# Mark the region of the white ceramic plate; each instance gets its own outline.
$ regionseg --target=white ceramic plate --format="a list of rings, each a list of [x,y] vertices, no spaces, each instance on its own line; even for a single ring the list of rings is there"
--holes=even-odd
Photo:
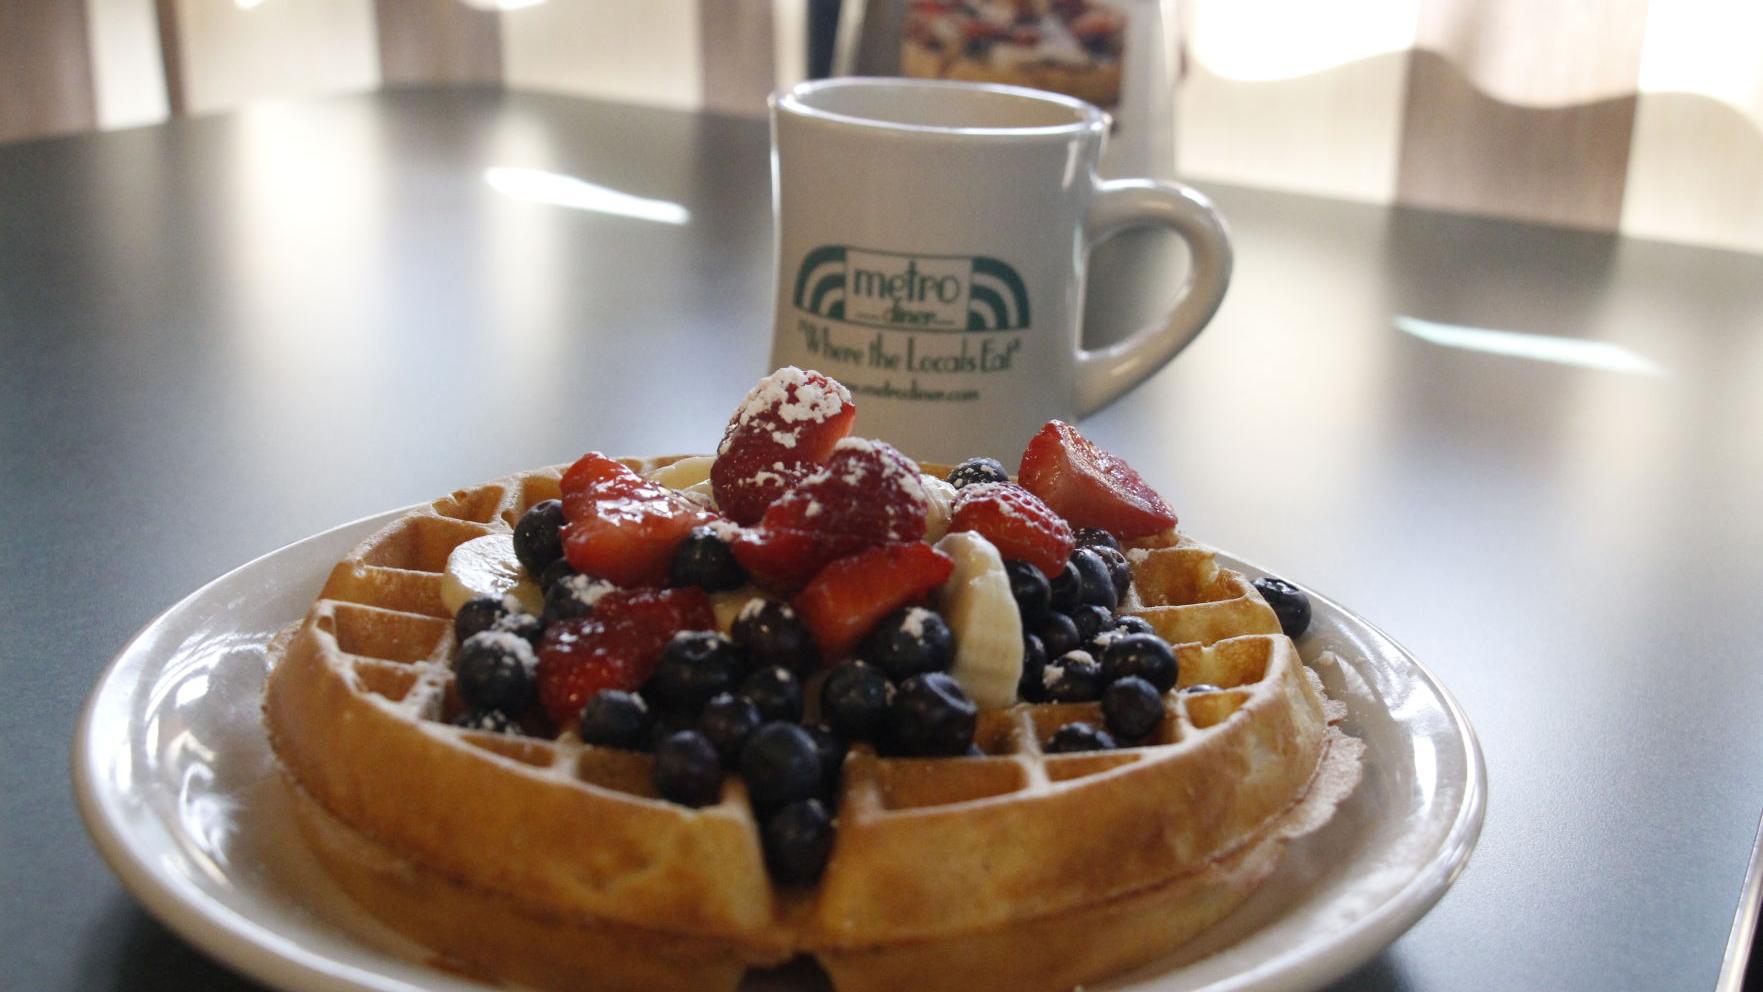
[[[284,990],[483,992],[488,986],[427,966],[428,954],[355,908],[304,849],[290,820],[259,717],[268,643],[273,633],[301,616],[333,564],[362,538],[404,511],[394,511],[319,534],[249,563],[196,591],[151,622],[110,664],[88,701],[73,744],[73,777],[82,816],[101,854],[147,908],[178,934],[239,971]],[[1307,660],[1333,649],[1346,664],[1321,670],[1330,694],[1349,706],[1345,730],[1367,742],[1364,781],[1324,829],[1292,845],[1272,878],[1239,910],[1176,955],[1097,988],[1165,992],[1203,988],[1266,991],[1316,988],[1348,973],[1401,935],[1433,905],[1460,872],[1481,829],[1485,791],[1483,763],[1471,727],[1446,691],[1421,665],[1381,632],[1325,598],[1312,594],[1314,624],[1300,645]],[[755,988],[812,988],[813,977],[801,970],[751,978]],[[1261,571],[1220,556],[1253,576]]]

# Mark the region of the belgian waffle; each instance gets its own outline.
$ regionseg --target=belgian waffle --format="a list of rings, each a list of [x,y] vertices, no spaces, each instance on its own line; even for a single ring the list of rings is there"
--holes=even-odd
[[[493,734],[448,725],[461,706],[452,685],[453,628],[439,593],[448,553],[464,540],[510,530],[532,503],[558,496],[560,471],[548,468],[460,491],[411,512],[370,537],[334,568],[308,615],[277,642],[264,713],[305,839],[345,889],[377,915],[470,971],[546,988],[733,989],[747,970],[812,955],[841,992],[875,989],[1065,988],[1154,960],[1231,911],[1271,869],[1287,841],[1322,824],[1357,781],[1360,744],[1331,726],[1341,716],[1253,586],[1202,547],[1172,532],[1128,550],[1134,583],[1121,611],[1142,616],[1177,649],[1181,679],[1154,739],[1136,748],[1079,754],[1043,754],[1038,743],[1070,720],[1101,721],[1097,704],[1026,704],[982,713],[976,740],[985,757],[892,759],[855,745],[845,765],[836,846],[819,885],[807,890],[778,887],[769,879],[741,778],[727,777],[720,803],[694,810],[656,797],[647,754],[586,746],[567,733],[555,740]],[[626,459],[640,473],[674,461]]]

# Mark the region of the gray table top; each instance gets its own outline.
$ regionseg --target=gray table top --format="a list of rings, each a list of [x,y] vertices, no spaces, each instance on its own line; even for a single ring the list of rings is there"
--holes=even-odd
[[[9,517],[0,532],[0,742],[0,986],[37,990],[252,988],[164,931],[131,900],[87,844],[70,799],[65,751],[82,697],[128,634],[190,589],[243,561],[330,525],[596,447],[636,453],[703,449],[766,362],[771,250],[765,125],[752,121],[526,95],[447,90],[339,98],[101,135],[0,147],[0,502]],[[1763,797],[1763,673],[1751,635],[1763,574],[1763,258],[1431,213],[1210,186],[1237,239],[1237,278],[1215,324],[1181,359],[1084,427],[1103,446],[1127,454],[1203,538],[1329,593],[1403,640],[1454,691],[1481,735],[1491,782],[1485,830],[1466,874],[1426,919],[1341,987],[1381,989],[1710,988],[1717,978]],[[512,201],[483,181],[490,166],[546,168],[689,207],[692,222],[678,227]],[[1657,364],[1662,375],[1631,374],[1443,346],[1397,330],[1404,318],[1620,345]]]

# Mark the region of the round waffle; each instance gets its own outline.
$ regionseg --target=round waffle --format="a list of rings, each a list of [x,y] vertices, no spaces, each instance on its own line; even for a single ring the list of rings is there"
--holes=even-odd
[[[1043,754],[1038,743],[1072,719],[1102,723],[1097,704],[1026,704],[982,713],[976,740],[985,757],[885,758],[857,744],[845,763],[836,844],[819,885],[795,890],[771,882],[741,778],[728,776],[720,802],[697,810],[659,800],[651,784],[649,755],[583,745],[570,734],[551,740],[466,730],[446,723],[461,707],[452,686],[453,625],[439,595],[448,553],[462,541],[511,529],[530,504],[558,496],[559,470],[549,468],[500,480],[423,505],[367,539],[335,567],[307,616],[276,643],[265,708],[268,731],[307,841],[346,890],[374,913],[466,969],[542,987],[732,989],[747,970],[811,954],[841,992],[874,989],[1062,988],[1116,973],[1164,954],[1234,908],[1271,869],[1286,841],[1323,823],[1357,780],[1359,744],[1330,726],[1340,715],[1252,585],[1201,547],[1171,533],[1128,550],[1134,583],[1121,611],[1141,616],[1177,648],[1181,684],[1165,698],[1166,719],[1145,746],[1079,754]],[[674,459],[630,460],[632,469],[651,472]]]

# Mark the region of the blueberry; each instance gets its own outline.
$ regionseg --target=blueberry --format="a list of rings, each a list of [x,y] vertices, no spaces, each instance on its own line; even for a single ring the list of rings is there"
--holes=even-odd
[[[1265,577],[1254,580],[1253,584],[1274,611],[1286,636],[1295,639],[1301,636],[1307,629],[1311,620],[1311,607],[1307,595],[1295,585],[1279,578]]]
[[[649,739],[653,720],[649,707],[642,696],[624,690],[602,690],[588,700],[582,711],[579,724],[579,735],[586,744],[639,751]]]
[[[1108,645],[1123,635],[1122,632],[1110,625],[1104,627],[1094,636],[1084,642],[1079,649],[1088,653],[1094,660],[1102,658]]]
[[[822,715],[836,732],[850,740],[874,741],[878,739],[884,727],[888,706],[894,691],[893,686],[881,670],[863,661],[851,661],[834,670],[823,684],[820,698]]]
[[[1108,570],[1116,595],[1116,604],[1124,600],[1131,583],[1132,574],[1130,565],[1125,556],[1119,550],[1108,547],[1094,547],[1089,549],[1104,562]]]
[[[774,665],[752,673],[739,686],[737,694],[751,700],[758,709],[762,718],[767,721],[801,721],[804,709],[804,700],[800,681],[786,668]]]
[[[844,762],[848,749],[848,743],[825,723],[805,725],[805,727],[816,747],[821,766],[821,775],[817,795],[836,807],[836,803]]]
[[[1107,646],[1117,639],[1132,634],[1155,634],[1155,629],[1140,616],[1115,616],[1111,622],[1085,643],[1085,647],[1096,659],[1104,658]]]
[[[1105,684],[1100,666],[1084,651],[1072,651],[1047,664],[1046,691],[1050,701],[1064,703],[1094,702],[1099,698]]]
[[[964,461],[951,470],[946,479],[955,489],[960,489],[968,485],[987,482],[1009,482],[1009,474],[998,460],[984,457],[976,457]]]
[[[1137,676],[1127,676],[1112,683],[1103,692],[1102,707],[1108,730],[1117,737],[1127,740],[1137,740],[1152,732],[1163,718],[1163,700],[1157,690],[1147,681]]]
[[[496,622],[509,615],[510,611],[501,597],[478,597],[465,602],[454,616],[454,630],[456,642],[462,644],[472,636],[492,628]]]
[[[698,718],[697,728],[715,747],[725,767],[734,767],[738,762],[741,751],[747,739],[763,722],[760,712],[753,702],[745,697],[725,692],[715,696],[705,703]]]
[[[1044,749],[1048,753],[1061,754],[1113,749],[1117,744],[1109,733],[1085,722],[1073,722],[1060,727],[1047,742]]]
[[[513,536],[514,553],[530,576],[540,576],[545,570],[563,557],[562,528],[565,522],[562,504],[558,499],[548,499],[535,504],[527,510],[516,525]]]
[[[832,849],[835,831],[826,806],[817,799],[809,799],[785,805],[765,821],[762,828],[765,859],[771,874],[781,883],[793,885],[813,884],[821,875]]]
[[[764,724],[749,736],[741,752],[740,765],[749,795],[755,807],[761,810],[769,810],[812,797],[820,786],[822,773],[819,751],[813,738],[802,726],[792,722],[775,721]]]
[[[1119,540],[1111,533],[1103,529],[1094,527],[1083,527],[1075,529],[1074,536],[1078,547],[1104,547],[1118,552],[1122,549]]]
[[[1083,602],[1082,593],[1082,580],[1075,564],[1068,559],[1059,574],[1050,580],[1050,607],[1053,611],[1064,614],[1069,613]]]
[[[914,676],[901,683],[889,710],[888,718],[890,743],[902,753],[931,756],[964,754],[972,743],[977,720],[977,709],[956,681],[947,674],[934,672]]]
[[[745,667],[732,641],[715,631],[681,631],[664,646],[660,661],[644,686],[645,696],[661,708],[677,709],[696,714],[711,697],[735,690],[745,673]]]
[[[1219,686],[1205,683],[1197,683],[1186,687],[1181,691],[1185,694],[1192,694],[1214,692],[1221,691]]]
[[[548,624],[561,620],[580,618],[590,613],[600,594],[614,587],[606,581],[583,575],[572,574],[558,579],[547,589],[542,619]]]
[[[1024,629],[1031,629],[1043,619],[1050,607],[1050,585],[1045,575],[1034,565],[1019,560],[1005,561],[1005,568]]]
[[[1129,634],[1113,639],[1105,650],[1102,661],[1106,679],[1110,682],[1130,676],[1137,676],[1144,679],[1160,692],[1168,692],[1175,684],[1178,674],[1178,665],[1170,645],[1154,634]]]
[[[1049,613],[1045,619],[1034,631],[1041,641],[1049,658],[1056,658],[1070,651],[1078,649],[1083,642],[1075,623],[1071,618],[1061,613]]]
[[[525,640],[536,649],[543,638],[546,625],[540,618],[524,612],[514,612],[506,615],[491,625],[491,630],[511,633]]]
[[[1071,614],[1080,642],[1089,642],[1103,631],[1113,629],[1114,615],[1109,608],[1096,604],[1087,604],[1077,607]]]
[[[735,589],[746,582],[745,573],[735,559],[728,544],[709,527],[697,527],[677,547],[671,559],[669,571],[669,586],[697,586],[711,592]]]
[[[780,665],[799,675],[809,674],[819,666],[820,654],[810,632],[792,608],[783,603],[770,600],[757,600],[742,609],[734,622],[730,634],[735,644],[743,649],[752,665]]]
[[[690,729],[674,732],[656,745],[653,775],[653,783],[660,797],[692,808],[715,804],[720,798],[723,773],[715,748],[702,734]]]
[[[542,589],[548,592],[558,580],[577,574],[566,558],[560,558],[538,574],[537,580]]]
[[[489,709],[473,709],[461,713],[452,721],[453,725],[464,729],[513,735],[520,733],[517,724],[507,715],[499,710]]]
[[[1141,616],[1127,614],[1116,617],[1113,625],[1116,630],[1124,634],[1156,634],[1155,628]]]
[[[534,672],[538,661],[530,645],[523,639],[505,632],[486,631],[469,637],[460,648],[454,667],[459,695],[470,708],[500,710],[512,716],[518,715],[531,706],[536,697]]]
[[[939,613],[921,607],[907,607],[884,617],[866,636],[857,649],[857,656],[875,665],[896,682],[920,673],[947,670],[953,660],[954,648],[953,634]]]
[[[697,729],[697,720],[694,714],[676,710],[658,710],[651,708],[652,720],[646,750],[655,750],[663,741],[681,731]]]
[[[1046,652],[1039,638],[1032,634],[1024,634],[1024,650],[1022,670],[1017,691],[1018,699],[1031,702],[1046,702],[1046,690],[1044,675],[1047,662]]]
[[[1067,565],[1076,572],[1079,580],[1079,599],[1082,604],[1098,605],[1112,611],[1118,603],[1118,595],[1108,564],[1094,549],[1080,548],[1072,552]]]
[[[577,619],[588,614],[593,608],[578,596],[575,588],[570,580],[574,575],[555,581],[546,588],[542,619],[547,625],[563,620]]]

